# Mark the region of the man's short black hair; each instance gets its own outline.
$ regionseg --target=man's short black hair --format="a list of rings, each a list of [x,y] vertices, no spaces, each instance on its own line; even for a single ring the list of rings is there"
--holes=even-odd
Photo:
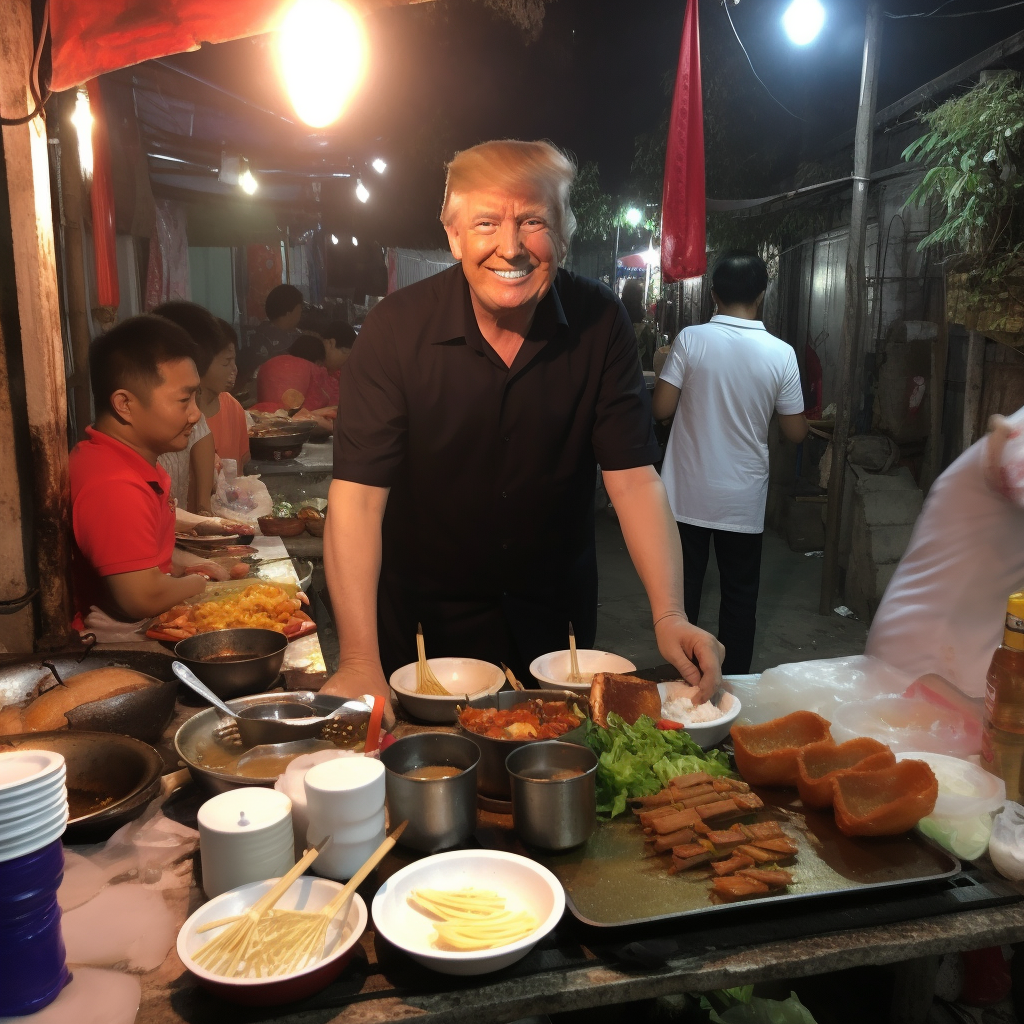
[[[739,250],[733,250],[725,253],[716,260],[712,272],[711,282],[712,288],[722,302],[730,305],[736,303],[751,304],[766,290],[768,283],[768,269],[763,259],[754,252]]]
[[[323,363],[326,359],[326,349],[322,339],[312,334],[302,334],[291,345],[288,350],[288,354],[302,358],[314,363]]]
[[[323,338],[330,338],[334,340],[337,348],[344,349],[351,349],[355,342],[357,335],[353,327],[345,321],[334,321],[321,328],[318,332]]]
[[[214,359],[227,345],[216,318],[205,308],[193,302],[177,300],[162,304],[152,311],[156,314],[170,320],[187,332],[197,346],[196,365],[200,376],[205,375]]]
[[[238,335],[231,323],[219,317],[214,317],[221,334],[223,342],[221,351],[231,345],[238,349]]]
[[[265,312],[268,319],[272,321],[289,313],[303,302],[303,296],[300,290],[294,286],[286,284],[282,284],[273,288],[268,294],[265,301]]]
[[[114,392],[124,389],[147,401],[151,391],[163,381],[159,366],[185,359],[196,360],[197,346],[181,327],[162,316],[146,314],[130,318],[116,325],[93,341],[90,347],[90,375],[96,414],[113,413],[110,399]]]

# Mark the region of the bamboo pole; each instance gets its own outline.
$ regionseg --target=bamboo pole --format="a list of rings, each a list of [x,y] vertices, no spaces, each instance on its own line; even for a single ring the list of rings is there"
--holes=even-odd
[[[855,137],[852,205],[845,282],[845,300],[839,366],[836,424],[833,436],[831,469],[829,478],[825,549],[818,613],[829,616],[838,585],[840,535],[847,446],[854,409],[853,389],[859,365],[866,304],[864,264],[874,119],[881,40],[882,12],[879,0],[870,0],[866,20],[860,95]]]
[[[979,412],[983,388],[986,339],[982,333],[971,330],[969,334],[969,340],[966,364],[966,374],[961,446],[961,453],[972,445],[977,435]]]

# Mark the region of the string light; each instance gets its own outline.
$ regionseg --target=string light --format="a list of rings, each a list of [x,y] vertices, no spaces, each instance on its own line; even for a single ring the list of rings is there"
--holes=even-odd
[[[357,237],[353,236],[351,240],[353,246],[358,246],[358,241]]]
[[[360,179],[357,179],[357,185],[355,191],[356,196],[359,201],[363,203],[366,203],[370,197],[370,194]]]
[[[379,174],[383,174],[386,169],[387,165],[385,161],[379,157],[374,159],[371,165],[374,170]]]
[[[333,245],[337,245],[339,244],[339,240],[337,236],[335,234],[331,234],[330,238]]]

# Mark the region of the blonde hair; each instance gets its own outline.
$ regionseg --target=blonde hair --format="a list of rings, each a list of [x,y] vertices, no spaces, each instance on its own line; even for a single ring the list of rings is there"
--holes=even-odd
[[[576,173],[576,167],[569,157],[550,142],[506,139],[485,142],[460,152],[448,163],[445,193],[441,214],[442,225],[449,226],[457,213],[460,197],[468,192],[486,189],[498,189],[514,192],[522,190],[524,185],[538,186],[551,197],[555,221],[552,227],[566,253],[576,226],[576,219],[570,207],[570,192]]]

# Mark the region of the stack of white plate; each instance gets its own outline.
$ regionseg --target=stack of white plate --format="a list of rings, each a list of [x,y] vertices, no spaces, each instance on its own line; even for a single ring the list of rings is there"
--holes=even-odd
[[[68,808],[65,760],[60,754],[42,750],[20,749],[9,753],[0,753],[0,862],[5,862],[38,851],[61,837],[68,823]]]

